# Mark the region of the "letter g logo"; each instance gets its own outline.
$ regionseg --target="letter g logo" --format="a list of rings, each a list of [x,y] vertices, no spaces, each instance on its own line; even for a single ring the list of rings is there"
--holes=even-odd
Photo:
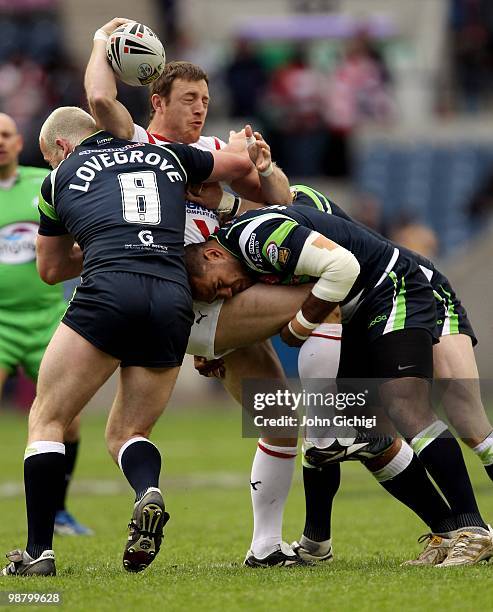
[[[138,233],[138,237],[141,242],[145,245],[149,245],[154,243],[154,239],[151,231],[147,230],[143,230]]]

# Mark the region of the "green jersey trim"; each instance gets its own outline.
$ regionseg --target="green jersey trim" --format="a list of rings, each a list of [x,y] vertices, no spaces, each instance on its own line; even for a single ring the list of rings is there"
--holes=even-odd
[[[455,310],[451,294],[440,284],[441,291],[442,290],[446,297],[445,314],[445,320],[443,326],[443,336],[448,334],[453,335],[459,334],[459,317]]]
[[[270,257],[268,250],[273,243],[276,247],[280,247],[289,234],[294,230],[298,223],[292,220],[286,220],[269,235],[262,248],[262,255],[270,261],[273,266],[277,271],[281,271],[281,267],[278,261]]]
[[[290,188],[298,192],[302,193],[309,197],[314,203],[317,209],[332,215],[332,210],[328,199],[321,193],[310,187],[303,185],[295,185]]]
[[[248,249],[248,244],[258,227],[264,223],[274,219],[281,219],[285,222],[293,224],[293,228],[297,223],[284,215],[277,213],[267,213],[235,224],[236,226],[246,224],[241,231],[238,238],[238,244],[240,248],[240,251],[247,265],[256,272],[265,273],[267,272],[261,268],[259,268],[251,258]],[[279,228],[285,224],[283,223],[272,232],[271,236],[275,234]],[[266,244],[264,241],[268,248],[268,240]]]
[[[39,198],[38,205],[40,210],[48,217],[52,219],[52,220],[59,221],[58,215],[57,215],[53,206],[45,201],[40,193]]]
[[[394,285],[394,294],[392,308],[387,320],[387,322],[383,334],[404,329],[405,325],[407,312],[406,297],[406,290],[404,277],[401,278],[400,283],[394,271],[390,271],[388,275]]]

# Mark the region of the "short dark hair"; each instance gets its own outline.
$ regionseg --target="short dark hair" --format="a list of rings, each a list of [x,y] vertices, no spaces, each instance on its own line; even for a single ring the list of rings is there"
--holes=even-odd
[[[204,252],[206,247],[210,245],[207,240],[206,242],[194,243],[187,245],[184,250],[185,256],[185,264],[189,277],[194,278],[202,278],[206,274],[207,263],[204,257]]]
[[[156,94],[168,100],[171,93],[173,83],[177,79],[181,79],[192,82],[204,80],[208,85],[209,81],[207,73],[197,65],[186,61],[173,61],[166,64],[163,72],[159,78],[152,82],[149,87],[150,97]],[[155,112],[151,104],[151,109],[150,113],[152,118]]]

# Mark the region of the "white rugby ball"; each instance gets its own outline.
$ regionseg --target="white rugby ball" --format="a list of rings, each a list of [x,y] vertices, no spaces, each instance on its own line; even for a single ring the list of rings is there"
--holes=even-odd
[[[116,28],[109,37],[106,46],[108,60],[117,76],[124,82],[130,85],[139,86],[149,85],[162,74],[165,64],[165,52],[161,42],[151,29],[140,23],[132,22]]]

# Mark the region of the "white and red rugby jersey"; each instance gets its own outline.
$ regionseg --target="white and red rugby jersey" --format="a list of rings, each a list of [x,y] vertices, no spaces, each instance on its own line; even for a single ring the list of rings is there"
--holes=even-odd
[[[219,226],[219,222],[217,214],[213,211],[188,201],[186,201],[186,220],[184,240],[185,245],[192,243],[197,243],[205,241]],[[171,142],[170,140],[157,134],[151,134],[140,126],[134,124],[134,133],[131,140],[135,142],[146,142],[162,146]],[[225,142],[216,137],[205,136],[201,136],[198,141],[189,145],[199,149],[207,151],[219,150],[226,146]]]

